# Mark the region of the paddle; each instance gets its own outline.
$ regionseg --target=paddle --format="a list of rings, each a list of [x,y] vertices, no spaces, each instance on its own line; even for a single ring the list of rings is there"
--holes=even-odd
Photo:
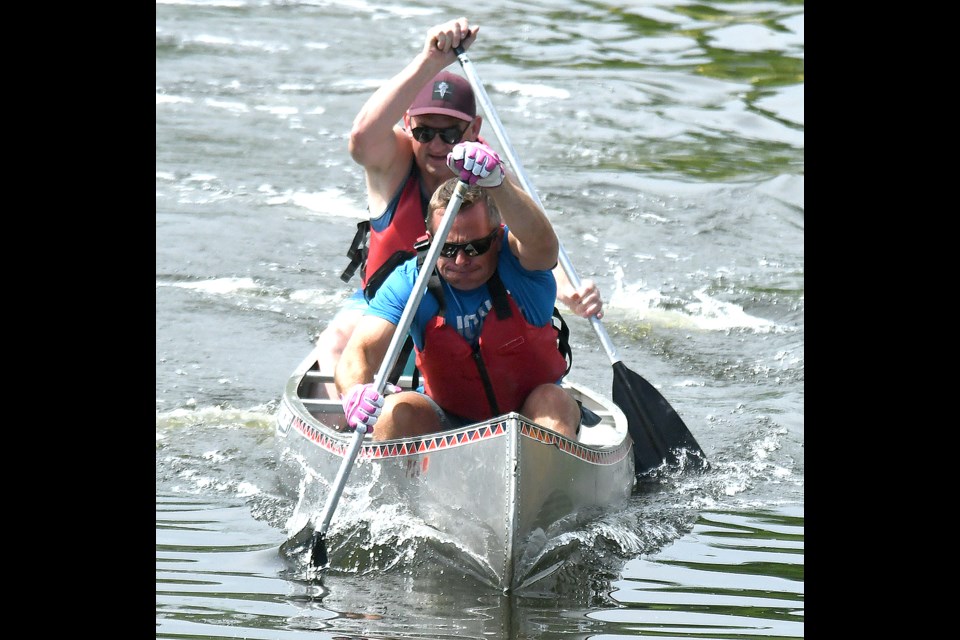
[[[665,462],[672,467],[681,466],[685,451],[691,453],[690,461],[694,468],[706,469],[708,465],[705,454],[685,424],[665,398],[644,378],[627,368],[619,357],[601,321],[591,316],[590,321],[613,366],[613,381],[612,398],[628,418],[628,430],[634,442],[635,473],[642,474],[657,468]],[[523,188],[542,210],[546,211],[540,199],[528,181],[522,166],[507,138],[502,124],[469,58],[462,47],[456,47],[455,52],[476,96],[493,127],[496,135]],[[559,257],[564,272],[574,287],[580,288],[580,280],[561,242]]]
[[[375,377],[376,390],[383,394],[388,376],[396,363],[416,311],[426,290],[427,283],[437,263],[441,249],[462,203],[468,184],[461,180],[457,185],[428,250],[422,267],[415,282],[413,291],[404,309],[380,367]],[[311,562],[314,567],[323,567],[327,565],[326,533],[352,467],[361,447],[367,428],[363,425],[359,425],[340,466],[324,508],[320,528],[310,532],[310,523],[281,545],[281,552],[288,548],[300,546],[310,539]]]

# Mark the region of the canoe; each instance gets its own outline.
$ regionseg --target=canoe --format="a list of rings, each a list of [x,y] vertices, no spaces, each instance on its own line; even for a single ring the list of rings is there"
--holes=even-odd
[[[601,420],[593,426],[583,426],[576,440],[565,438],[514,412],[459,428],[416,437],[375,442],[366,434],[348,479],[348,484],[377,483],[376,500],[395,501],[437,531],[438,538],[455,541],[467,560],[493,586],[508,592],[522,588],[544,573],[538,562],[546,542],[627,501],[635,485],[633,444],[624,414],[615,403],[579,384],[567,382],[563,385]],[[296,488],[305,476],[323,479],[327,493],[355,435],[333,427],[344,420],[341,402],[326,393],[332,376],[320,374],[315,354],[311,351],[288,379],[276,417],[276,452],[281,483]],[[409,375],[400,377],[399,386],[409,390],[412,381]],[[334,515],[331,532],[337,531]]]

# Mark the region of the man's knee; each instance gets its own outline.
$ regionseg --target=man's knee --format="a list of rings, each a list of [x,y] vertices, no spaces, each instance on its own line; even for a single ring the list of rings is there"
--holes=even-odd
[[[530,393],[523,405],[522,412],[530,417],[550,417],[559,422],[568,424],[574,430],[579,424],[579,407],[573,397],[558,384],[545,384],[537,387]]]
[[[438,431],[443,428],[440,417],[435,409],[435,404],[426,400],[426,396],[416,392],[404,392],[388,395],[385,400],[383,412],[375,426],[374,439],[379,440],[418,436]]]

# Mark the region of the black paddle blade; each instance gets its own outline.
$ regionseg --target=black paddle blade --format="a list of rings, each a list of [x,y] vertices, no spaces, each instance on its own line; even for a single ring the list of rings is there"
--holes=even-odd
[[[624,413],[628,421],[628,430],[634,442],[635,473],[639,475],[661,466],[665,461],[670,468],[680,466],[683,458],[689,459],[698,470],[705,470],[708,465],[705,455],[692,434],[677,413],[667,401],[650,383],[618,361],[613,364],[613,400]]]
[[[296,534],[281,544],[279,550],[281,557],[292,559],[300,557],[309,550],[311,565],[315,568],[327,567],[328,559],[324,535],[314,530],[312,526],[307,525]]]
[[[329,564],[324,534],[317,534],[314,538],[311,553],[311,563],[316,568],[326,567]]]

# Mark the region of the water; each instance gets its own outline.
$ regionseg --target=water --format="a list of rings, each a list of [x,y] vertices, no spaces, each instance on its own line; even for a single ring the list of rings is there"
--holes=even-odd
[[[428,27],[465,12],[458,3],[193,1],[156,3],[156,428],[157,638],[795,638],[804,636],[804,279],[803,4],[794,2],[486,2],[467,15],[482,31],[469,56],[580,277],[596,279],[607,303],[604,325],[625,364],[656,385],[684,419],[714,466],[707,475],[673,475],[637,490],[624,510],[597,520],[571,540],[561,569],[522,593],[505,596],[464,578],[457,566],[439,560],[427,539],[412,537],[387,567],[376,563],[389,555],[377,521],[353,553],[363,560],[356,569],[311,581],[285,564],[277,553],[295,504],[274,475],[272,419],[284,382],[351,289],[340,281],[347,246],[365,209],[362,172],[345,151],[353,115],[374,89],[414,56]],[[611,364],[588,323],[568,316],[575,353],[572,377],[608,394],[612,383]]]

